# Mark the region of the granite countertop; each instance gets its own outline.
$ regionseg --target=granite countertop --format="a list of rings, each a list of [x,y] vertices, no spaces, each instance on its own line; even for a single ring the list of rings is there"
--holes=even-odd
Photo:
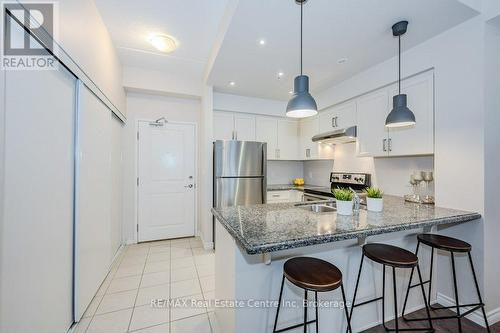
[[[287,203],[265,204],[211,209],[217,219],[248,254],[258,254],[343,240],[359,238],[380,234],[432,226],[442,224],[450,224],[471,221],[482,217],[479,213],[469,212],[404,202],[404,198],[384,195],[384,211],[380,213],[371,212],[361,209],[359,214],[351,216],[340,216],[336,212],[322,213],[315,213],[300,207],[295,203]]]
[[[311,190],[324,188],[324,186],[311,185],[307,185],[307,184],[301,186],[297,186],[292,184],[272,184],[267,186],[267,190],[270,191],[279,191],[284,190],[282,191],[291,190],[295,190],[304,191],[304,189],[313,189]]]

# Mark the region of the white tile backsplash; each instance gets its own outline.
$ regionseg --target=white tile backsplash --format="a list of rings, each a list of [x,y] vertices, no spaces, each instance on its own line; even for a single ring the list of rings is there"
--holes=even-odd
[[[304,171],[304,163],[301,161],[267,161],[267,182],[269,185],[274,184],[291,184],[294,178],[303,177]]]

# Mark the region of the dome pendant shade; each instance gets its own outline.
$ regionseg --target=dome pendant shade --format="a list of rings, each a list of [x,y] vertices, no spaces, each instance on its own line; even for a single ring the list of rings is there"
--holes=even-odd
[[[389,114],[386,119],[385,126],[389,128],[402,127],[415,125],[416,123],[415,115],[413,113],[407,106],[407,94],[400,94],[393,97],[393,108]]]
[[[398,38],[398,95],[393,96],[393,108],[387,117],[385,123],[385,127],[390,128],[405,127],[415,125],[416,123],[415,115],[413,113],[407,106],[407,94],[401,94],[401,36],[407,33],[408,21],[400,21],[393,25],[392,28],[393,36]]]
[[[309,80],[308,76],[304,75],[300,75],[294,78],[294,93],[292,97],[289,101],[287,105],[286,112],[286,117],[299,118],[303,118],[313,116],[317,114],[317,105],[314,99],[309,92]]]

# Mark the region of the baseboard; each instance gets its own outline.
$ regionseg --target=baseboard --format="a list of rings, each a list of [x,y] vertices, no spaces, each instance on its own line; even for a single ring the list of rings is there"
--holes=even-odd
[[[137,244],[137,243],[134,239],[130,239],[125,241],[125,245],[130,245]]]
[[[202,242],[204,250],[212,250],[214,248],[214,244],[213,241],[206,241],[204,238],[202,233],[199,233],[199,236]]]
[[[486,327],[483,317],[481,309],[477,309],[477,310],[466,316],[466,318],[470,320],[483,327]],[[490,311],[486,313],[487,318],[490,326],[500,321],[500,307]],[[443,306],[451,306],[455,305],[455,300],[452,298],[445,295],[441,293],[437,293],[437,303]],[[470,309],[472,307],[463,307],[464,312]],[[454,312],[454,309],[449,309]]]

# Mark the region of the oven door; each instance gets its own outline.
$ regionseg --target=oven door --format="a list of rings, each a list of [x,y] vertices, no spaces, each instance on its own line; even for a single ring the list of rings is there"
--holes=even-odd
[[[303,198],[303,202],[317,201],[322,200],[331,200],[332,198],[330,197],[322,196],[314,194],[308,193],[304,193]]]

